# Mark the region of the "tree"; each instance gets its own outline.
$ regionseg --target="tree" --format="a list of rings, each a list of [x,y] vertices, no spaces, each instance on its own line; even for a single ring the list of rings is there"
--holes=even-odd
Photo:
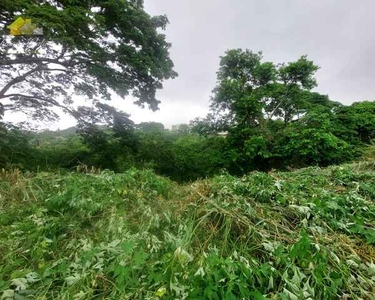
[[[349,106],[343,106],[335,108],[335,114],[336,118],[335,123],[335,133],[343,139],[351,143],[356,144],[360,143],[369,144],[375,137],[375,101],[364,101],[362,102],[356,102]]]
[[[29,132],[25,131],[10,124],[7,124],[0,122],[0,168],[4,168],[8,166],[16,166],[22,169],[31,169],[33,163],[35,158],[35,152],[32,148],[30,143],[31,139]]]
[[[136,125],[136,134],[139,140],[139,146],[137,154],[137,162],[140,167],[152,167],[157,173],[172,177],[174,174],[174,159],[172,151],[172,148],[174,137],[169,131],[165,129],[163,124],[154,122],[144,122]]]
[[[195,120],[193,124],[193,131],[202,134],[227,130],[228,134],[226,139],[228,147],[227,155],[230,162],[229,171],[235,174],[245,173],[253,169],[268,170],[274,167],[284,167],[289,163],[295,165],[300,161],[300,165],[333,163],[339,161],[340,155],[347,151],[347,144],[325,128],[312,126],[312,122],[301,126],[313,112],[320,110],[329,112],[341,106],[337,103],[333,102],[327,96],[310,91],[318,85],[314,76],[319,67],[304,56],[293,62],[278,64],[262,61],[262,53],[255,53],[249,50],[234,49],[227,51],[220,61],[220,67],[217,73],[217,83],[211,101],[211,113],[204,120]],[[327,118],[332,118],[332,113],[322,115]],[[338,156],[330,155],[337,150]],[[293,163],[290,156],[297,158]],[[285,149],[276,148],[282,144]],[[353,157],[349,154],[341,158]],[[311,152],[302,152],[310,148]],[[321,142],[323,149],[318,149]],[[312,159],[307,156],[315,154]],[[309,142],[309,134],[313,135]]]
[[[191,133],[191,126],[188,124],[180,124],[175,132],[179,135],[187,135]]]
[[[257,53],[247,50],[236,49],[228,51],[221,59],[220,66],[217,76],[217,84],[214,90],[214,95],[211,101],[211,108],[214,115],[219,116],[231,126],[241,126],[264,129],[268,121],[277,118],[283,119],[286,124],[305,112],[313,96],[309,91],[316,86],[316,81],[313,76],[319,68],[313,62],[308,60],[306,56],[302,56],[299,60],[286,64],[275,65],[273,62],[262,62],[262,53]]]
[[[73,94],[81,97],[96,105],[103,100],[110,100],[112,91],[121,97],[131,94],[136,99],[135,103],[142,106],[147,105],[153,110],[157,110],[159,102],[156,98],[156,90],[162,88],[163,80],[176,77],[177,73],[173,69],[173,63],[169,57],[170,44],[166,42],[165,37],[158,29],[165,29],[168,21],[166,16],[151,17],[143,9],[143,0],[83,0],[79,1],[63,0],[15,0],[0,2],[0,25],[3,30],[19,16],[31,18],[32,22],[43,28],[45,34],[41,37],[15,37],[7,36],[3,39],[0,51],[0,111],[0,117],[7,111],[21,111],[39,119],[47,118],[55,120],[58,116],[53,108],[58,107],[78,118],[82,115],[75,108]]]
[[[146,132],[155,133],[164,132],[165,130],[164,126],[162,123],[154,122],[140,122],[142,123],[135,125],[136,129],[141,131],[142,132]]]
[[[353,159],[357,153],[354,147],[338,137],[334,133],[334,127],[332,123],[334,119],[333,113],[329,109],[318,107],[310,111],[297,122],[292,123],[276,136],[275,141],[272,145],[274,156],[281,158],[284,167],[287,165],[295,167],[303,167],[311,165],[319,165],[326,166],[330,164],[335,164],[345,162]]]
[[[33,169],[37,169],[36,168],[49,170],[60,169],[75,169],[78,165],[83,164],[92,166],[90,156],[92,153],[84,144],[81,137],[77,135],[75,131],[65,136],[60,135],[58,132],[49,133],[46,136],[43,132],[39,133],[34,133],[34,139],[33,137],[34,147],[33,151],[36,153],[37,160]],[[28,170],[32,170],[30,164],[28,164]],[[25,154],[29,159],[30,155]]]
[[[193,133],[205,136],[213,135],[214,134],[223,131],[227,131],[230,127],[226,120],[221,118],[220,116],[216,116],[210,113],[204,118],[196,118],[190,122],[189,126],[191,129],[190,128],[191,133]]]
[[[89,148],[91,159],[90,164],[98,167],[105,168],[117,171],[122,171],[134,165],[134,156],[138,149],[139,142],[135,132],[134,123],[129,119],[129,115],[114,108],[108,105],[98,103],[100,109],[96,110],[95,108],[81,107],[78,110],[83,119],[79,122],[78,131],[82,138],[85,145]]]
[[[181,181],[194,180],[219,173],[220,170],[226,167],[226,162],[225,139],[218,137],[214,137],[206,138],[201,136],[190,134],[192,135],[181,135],[173,144],[173,154],[176,172],[175,179]]]

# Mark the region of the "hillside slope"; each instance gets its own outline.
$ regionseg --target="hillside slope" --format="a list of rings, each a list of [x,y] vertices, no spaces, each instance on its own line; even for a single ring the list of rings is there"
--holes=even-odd
[[[309,168],[287,173],[252,173],[239,179],[226,174],[187,185],[178,185],[149,171],[130,170],[123,174],[42,173],[35,175],[21,174],[17,171],[0,173],[0,289],[3,299],[272,299],[375,299],[375,164],[368,162],[322,169]]]

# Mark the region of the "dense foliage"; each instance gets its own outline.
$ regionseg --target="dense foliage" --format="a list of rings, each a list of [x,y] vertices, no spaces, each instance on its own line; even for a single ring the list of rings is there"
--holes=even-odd
[[[25,170],[35,171],[40,170],[55,170],[59,169],[74,170],[81,165],[120,172],[125,171],[132,167],[145,168],[152,168],[158,173],[179,181],[192,180],[216,174],[225,167],[225,139],[220,137],[211,137],[207,138],[194,134],[189,134],[166,130],[161,123],[142,123],[126,129],[122,126],[120,130],[112,126],[82,128],[76,133],[77,128],[53,132],[47,131],[38,133],[13,129],[3,129],[3,135],[9,137],[0,141],[0,150],[3,155],[0,159],[0,167],[8,168],[12,166]],[[7,146],[12,143],[11,149]],[[10,137],[13,141],[8,141]]]
[[[168,21],[165,15],[152,17],[143,10],[143,1],[136,0],[110,1],[105,0],[57,1],[53,0],[35,1],[16,0],[0,2],[0,29],[1,33],[0,64],[0,119],[6,111],[28,112],[33,119],[57,118],[56,107],[80,119],[83,111],[77,110],[77,98],[88,100],[90,106],[100,108],[97,104],[110,99],[113,92],[122,97],[131,93],[139,105],[147,104],[151,109],[156,110],[160,101],[156,99],[156,90],[162,88],[162,81],[177,76],[173,69],[173,63],[169,57],[170,45],[159,29],[165,29]],[[6,27],[21,15],[30,19],[43,29],[44,33],[42,37],[14,36],[6,35]]]
[[[204,119],[197,119],[192,122],[194,132],[205,135],[226,131],[231,160],[229,167],[231,173],[242,174],[255,169],[268,170],[273,168],[298,167],[313,165],[328,165],[352,160],[359,154],[361,145],[370,143],[374,136],[374,115],[375,103],[367,101],[347,106],[331,101],[328,96],[311,91],[318,85],[314,76],[319,67],[304,56],[294,62],[279,64],[262,61],[262,54],[247,50],[235,49],[226,52],[222,58],[217,76],[217,82],[211,102],[211,113]]]
[[[303,117],[287,125],[278,120],[271,121],[267,132],[251,133],[251,128],[232,127],[225,135],[198,131],[211,125],[196,120],[191,126],[184,125],[181,130],[172,131],[165,129],[161,123],[143,123],[135,125],[124,115],[117,112],[114,118],[112,113],[105,126],[84,126],[56,132],[49,131],[41,132],[31,132],[7,125],[0,126],[0,167],[15,166],[23,170],[39,170],[74,169],[79,165],[122,172],[132,167],[151,168],[159,174],[167,176],[174,180],[181,181],[193,180],[218,174],[224,169],[232,174],[241,175],[252,170],[288,169],[309,166],[337,164],[356,159],[371,143],[375,135],[375,102],[365,101],[348,106],[338,105],[333,109],[321,108],[306,112]]]
[[[375,289],[375,222],[375,181],[374,162],[320,169],[315,167],[287,173],[268,173],[254,172],[239,179],[225,174],[182,187],[149,171],[130,170],[120,175],[106,171],[98,174],[88,173],[40,173],[36,175],[23,175],[16,171],[1,173],[0,190],[0,287],[3,299],[35,298],[40,299],[278,299],[374,299]]]

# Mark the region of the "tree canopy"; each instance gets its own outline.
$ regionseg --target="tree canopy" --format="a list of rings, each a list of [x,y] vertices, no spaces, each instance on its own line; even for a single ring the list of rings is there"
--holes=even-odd
[[[156,110],[160,101],[156,99],[156,91],[161,88],[163,80],[177,76],[169,55],[170,44],[166,40],[166,36],[159,31],[166,28],[168,21],[166,16],[152,17],[143,10],[143,0],[82,0],[78,1],[70,0],[51,1],[15,0],[0,2],[0,27],[2,31],[19,16],[30,18],[32,22],[43,28],[44,34],[40,37],[4,35],[0,51],[0,117],[6,111],[22,111],[37,119],[49,118],[54,119],[58,117],[53,107],[58,107],[76,117],[80,117],[75,99],[79,98],[87,100],[90,106],[96,106],[104,100],[111,100],[111,91],[123,98],[131,93],[138,105],[148,105],[152,110]]]
[[[236,49],[227,51],[221,59],[220,66],[217,76],[217,83],[211,103],[211,107],[215,115],[221,115],[226,122],[227,126],[257,126],[264,127],[266,121],[279,117],[286,124],[295,117],[303,114],[310,105],[320,102],[324,105],[330,101],[323,96],[309,91],[317,85],[314,75],[319,67],[304,56],[294,62],[279,64],[275,64],[271,62],[262,62],[262,53],[255,53],[249,50]]]

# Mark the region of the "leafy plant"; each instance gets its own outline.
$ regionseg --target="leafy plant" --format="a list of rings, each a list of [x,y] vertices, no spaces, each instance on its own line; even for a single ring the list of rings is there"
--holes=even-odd
[[[23,174],[16,170],[1,173],[0,190],[0,290],[4,299],[38,298],[153,299],[331,299],[339,298],[372,299],[374,292],[375,258],[374,241],[375,215],[373,162],[344,165],[322,169],[315,167],[289,172],[251,173],[240,178],[226,174],[184,185],[177,185],[168,179],[155,175],[152,171],[131,169],[121,174],[105,171],[99,173],[39,173],[35,175]]]

